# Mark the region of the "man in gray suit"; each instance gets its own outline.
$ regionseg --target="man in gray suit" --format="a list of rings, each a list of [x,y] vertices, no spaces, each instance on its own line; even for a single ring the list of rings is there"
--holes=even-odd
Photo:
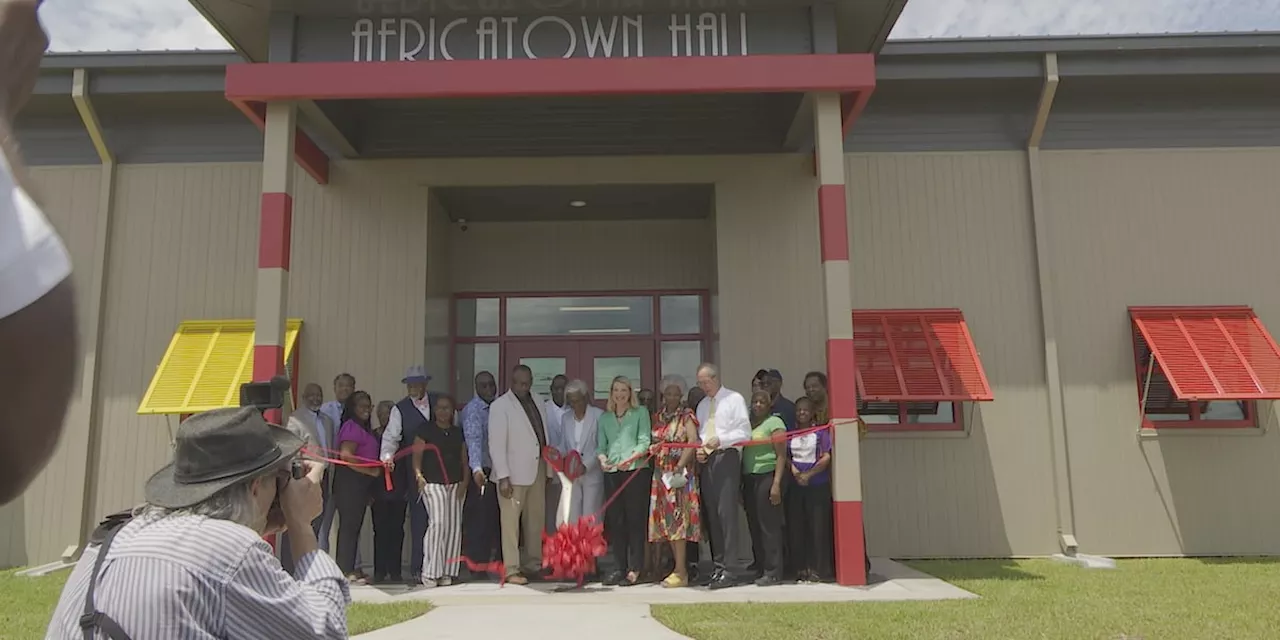
[[[324,401],[322,388],[317,383],[309,383],[304,388],[300,398],[302,406],[294,410],[286,422],[286,428],[302,439],[306,448],[314,450],[318,456],[333,457],[328,452],[334,449],[337,429],[332,419],[321,408]],[[321,549],[327,552],[329,535],[333,519],[334,511],[331,494],[332,470],[327,464],[321,485],[323,505],[322,514],[313,521],[312,526]],[[282,562],[292,559],[285,546],[281,556]],[[284,545],[289,541],[286,536]],[[285,570],[292,570],[287,565]]]

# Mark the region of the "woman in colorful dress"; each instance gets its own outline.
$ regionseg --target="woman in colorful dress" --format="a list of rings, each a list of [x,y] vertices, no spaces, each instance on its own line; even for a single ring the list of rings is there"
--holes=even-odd
[[[693,470],[696,448],[663,447],[664,443],[697,445],[698,441],[698,424],[693,412],[683,406],[685,383],[679,376],[668,376],[660,383],[661,407],[653,417],[654,467],[648,537],[650,542],[670,544],[674,558],[674,571],[661,582],[664,587],[673,588],[688,586],[687,544],[697,545],[700,540],[701,512],[697,476]]]

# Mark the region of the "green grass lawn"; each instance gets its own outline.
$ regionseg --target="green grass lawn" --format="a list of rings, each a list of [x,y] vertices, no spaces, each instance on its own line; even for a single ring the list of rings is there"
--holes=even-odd
[[[70,572],[65,571],[41,578],[30,578],[15,576],[13,571],[1,571],[0,576],[0,640],[23,640],[43,638],[47,624],[59,597],[64,583]],[[353,636],[409,620],[425,614],[432,606],[424,601],[408,601],[388,604],[353,604],[348,611],[348,633]]]
[[[1162,559],[1120,561],[1117,570],[1086,570],[1045,560],[1019,561],[945,561],[911,562],[911,566],[980,595],[981,599],[963,601],[808,604],[738,604],[652,607],[655,618],[678,632],[699,640],[741,640],[746,637],[773,640],[827,640],[853,638],[932,640],[980,639],[985,640],[1182,640],[1280,638],[1280,562],[1267,559]]]

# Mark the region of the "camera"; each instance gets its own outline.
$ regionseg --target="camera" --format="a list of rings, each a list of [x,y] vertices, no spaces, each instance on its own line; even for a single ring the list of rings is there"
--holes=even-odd
[[[460,231],[464,232],[468,231],[469,227],[468,220],[465,218],[459,218],[457,221]]]

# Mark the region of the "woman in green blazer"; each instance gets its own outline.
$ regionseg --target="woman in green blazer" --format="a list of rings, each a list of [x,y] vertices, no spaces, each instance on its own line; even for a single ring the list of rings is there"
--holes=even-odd
[[[609,397],[604,415],[599,418],[597,426],[599,459],[605,478],[605,495],[610,498],[625,485],[622,494],[607,507],[605,514],[605,532],[612,566],[603,581],[606,586],[636,584],[643,567],[649,509],[649,491],[652,478],[648,458],[651,436],[651,419],[648,411],[639,405],[630,380],[622,375],[612,381]]]

